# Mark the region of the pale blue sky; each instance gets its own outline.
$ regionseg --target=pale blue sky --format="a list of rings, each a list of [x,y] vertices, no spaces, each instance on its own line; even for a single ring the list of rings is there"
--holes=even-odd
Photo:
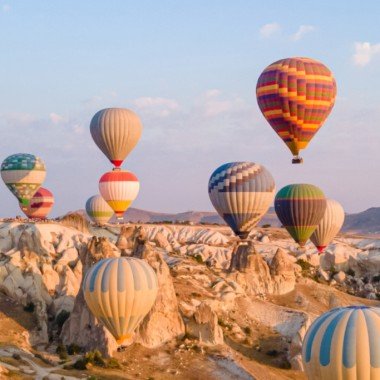
[[[327,195],[340,201],[348,212],[359,211],[372,206],[380,206],[378,191],[380,184],[379,120],[380,116],[380,3],[375,1],[264,1],[10,1],[0,0],[0,158],[16,152],[40,154],[49,169],[45,184],[56,196],[54,215],[83,207],[87,198],[97,192],[98,178],[111,166],[93,142],[89,133],[89,121],[98,109],[114,106],[131,108],[141,116],[144,126],[143,138],[123,166],[133,171],[141,180],[141,192],[133,206],[158,211],[212,210],[206,189],[209,176],[217,166],[227,161],[244,160],[263,163],[272,173],[279,188],[289,183],[309,182],[321,187]],[[255,97],[255,84],[262,70],[274,60],[291,56],[307,56],[321,60],[334,72],[338,86],[338,99],[330,117],[304,154],[305,165],[290,165],[291,155],[260,114]],[[0,186],[0,216],[18,214],[17,202],[4,186]]]

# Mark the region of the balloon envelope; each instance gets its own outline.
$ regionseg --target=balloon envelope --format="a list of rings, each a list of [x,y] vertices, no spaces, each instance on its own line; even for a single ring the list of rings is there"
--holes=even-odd
[[[271,64],[263,71],[258,80],[256,90],[257,99],[260,110],[271,126],[288,147],[294,156],[298,156],[300,150],[305,148],[325,121],[332,109],[336,98],[336,82],[330,70],[320,62],[309,58],[296,57],[292,58],[282,59]]]
[[[209,180],[208,190],[210,199],[214,207],[218,213],[238,236],[242,238],[246,238],[251,230],[259,221],[266,212],[273,200],[275,189],[275,183],[272,176],[264,166],[249,162],[233,162],[222,165],[214,171]]]
[[[85,277],[83,284],[84,297],[89,308],[95,317],[102,322],[120,344],[126,339],[130,338],[134,330],[150,310],[154,304],[156,298],[158,287],[157,277],[151,266],[143,260],[129,257],[111,258],[102,260],[89,269]]]
[[[118,170],[114,170],[104,174],[100,179],[99,184],[99,190],[101,195],[113,210],[118,218],[122,218],[125,212],[136,198],[139,191],[139,182],[136,176],[131,171]]]
[[[317,318],[307,331],[302,345],[302,355],[305,371],[309,379],[318,380],[333,380],[337,379],[346,380],[376,380],[380,378],[380,308],[361,306],[349,306],[331,310]]]
[[[88,216],[96,223],[101,224],[105,224],[110,220],[114,213],[112,209],[108,204],[103,198],[102,196],[98,195],[94,195],[87,200],[85,208]]]
[[[335,237],[339,232],[344,222],[345,216],[344,210],[342,206],[336,201],[331,199],[326,199],[326,209],[323,217],[320,222],[318,226],[311,236],[310,239],[316,247],[321,254],[324,251],[325,247],[329,245],[330,243]]]
[[[278,192],[275,198],[275,211],[282,224],[297,243],[302,247],[304,246],[311,235],[317,227],[323,216],[326,208],[326,200],[323,192],[316,186],[308,184],[292,184],[284,187]]]
[[[48,190],[46,188],[40,187],[38,191],[34,195],[31,199],[28,205],[24,206],[25,205],[19,204],[20,208],[25,214],[29,218],[41,219],[45,219],[50,212],[54,204],[54,197],[52,193]]]
[[[90,126],[90,132],[95,143],[106,156],[116,167],[120,166],[126,157],[133,149],[139,140],[142,132],[142,125],[138,116],[131,110],[119,108],[109,108],[98,111],[92,118]]]
[[[30,200],[40,187],[45,179],[46,171],[44,162],[38,157],[31,154],[19,153],[20,154],[15,154],[8,157],[2,162],[1,169],[1,175],[4,182],[10,191],[12,192],[22,205],[28,205]]]

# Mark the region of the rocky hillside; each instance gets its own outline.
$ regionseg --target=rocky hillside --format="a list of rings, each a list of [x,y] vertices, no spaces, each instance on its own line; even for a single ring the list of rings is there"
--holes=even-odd
[[[303,251],[299,251],[284,229],[268,228],[252,231],[250,244],[236,248],[236,241],[227,227],[183,226],[173,225],[115,226],[103,228],[90,226],[68,218],[63,223],[38,223],[4,222],[0,224],[0,324],[8,327],[0,332],[0,372],[21,378],[83,378],[91,375],[101,379],[147,378],[164,379],[175,377],[181,379],[303,379],[300,351],[303,337],[308,326],[321,313],[335,306],[362,303],[377,304],[380,296],[380,240],[341,237],[330,246],[326,254],[319,256],[311,244]],[[156,304],[144,320],[129,345],[119,352],[115,340],[87,309],[80,288],[83,275],[93,263],[103,258],[129,254],[146,260],[156,272],[160,289]],[[235,254],[231,266],[231,257],[235,248]]]
[[[161,213],[148,211],[135,208],[131,208],[127,210],[124,218],[125,222],[142,223],[153,223],[168,222],[177,223],[189,222],[192,224],[216,224],[223,225],[225,224],[222,218],[215,212],[205,212],[191,211],[174,214]],[[354,214],[346,214],[345,222],[342,231],[347,232],[365,234],[380,234],[380,207],[374,207],[362,212]],[[260,222],[259,226],[269,225],[273,227],[280,227],[281,224],[276,215],[273,207],[272,206]],[[84,210],[78,210],[80,214],[85,215]]]
[[[371,233],[376,234],[380,234],[380,207],[373,207],[362,212],[354,214],[350,214],[346,215],[346,219],[343,227],[343,231],[350,232],[362,233],[367,234]]]

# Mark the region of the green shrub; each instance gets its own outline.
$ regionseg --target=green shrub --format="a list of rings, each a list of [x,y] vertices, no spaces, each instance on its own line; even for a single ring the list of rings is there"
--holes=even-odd
[[[102,354],[97,350],[93,350],[95,351],[90,351],[86,353],[85,358],[87,359],[88,363],[101,367],[106,367],[106,362],[102,356]]]
[[[302,271],[309,271],[312,267],[312,265],[308,262],[302,259],[298,259],[296,262],[296,264],[298,264],[302,269]]]
[[[66,348],[63,344],[59,344],[57,347],[56,352],[61,360],[67,360],[68,358],[68,354]]]
[[[82,357],[75,362],[72,367],[75,369],[80,370],[86,370],[88,362],[86,358]]]
[[[108,359],[106,364],[107,368],[114,369],[120,369],[121,367],[121,366],[117,359],[115,358],[112,358]]]
[[[202,264],[203,263],[203,259],[201,255],[199,254],[198,254],[194,256],[194,258],[197,262],[198,263]]]
[[[67,346],[67,353],[70,355],[74,355],[80,353],[82,351],[81,347],[74,343],[71,343],[71,344]]]

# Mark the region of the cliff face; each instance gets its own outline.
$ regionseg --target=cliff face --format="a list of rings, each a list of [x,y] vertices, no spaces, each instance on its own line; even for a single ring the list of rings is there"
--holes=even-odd
[[[0,224],[0,291],[35,314],[35,325],[30,329],[27,337],[36,349],[53,351],[60,340],[67,345],[74,343],[87,350],[99,349],[107,356],[115,355],[117,347],[115,340],[91,314],[87,308],[80,288],[83,274],[96,262],[106,257],[133,256],[146,260],[156,272],[159,283],[159,291],[156,303],[141,324],[130,342],[129,356],[140,347],[147,350],[172,350],[174,344],[179,356],[198,346],[201,354],[212,347],[218,352],[244,352],[276,367],[291,365],[296,370],[302,369],[300,351],[304,334],[311,321],[320,313],[334,306],[368,302],[379,297],[380,289],[379,273],[380,241],[341,237],[329,247],[325,254],[318,256],[311,244],[300,252],[282,229],[265,229],[253,231],[248,244],[238,246],[226,228],[195,226],[146,226],[138,228],[131,226],[121,229],[116,226],[104,228],[90,227],[89,233],[57,223],[30,223],[10,222]],[[278,354],[269,360],[265,355],[265,350],[272,351],[274,346]],[[356,299],[336,289],[359,295],[367,299]]]

